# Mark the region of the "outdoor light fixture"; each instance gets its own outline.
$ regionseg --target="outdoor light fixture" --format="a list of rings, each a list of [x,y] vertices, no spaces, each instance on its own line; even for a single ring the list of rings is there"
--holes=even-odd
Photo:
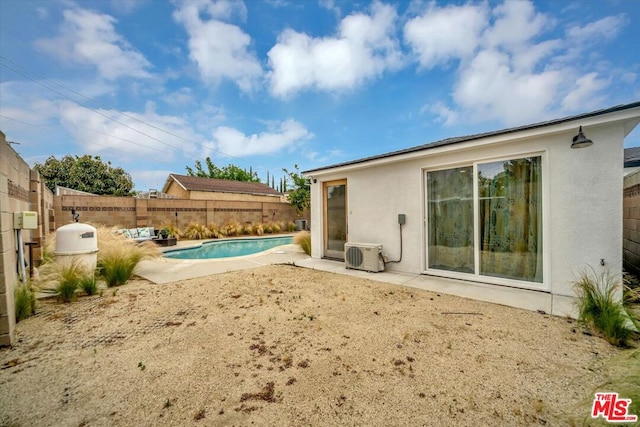
[[[580,125],[578,134],[573,138],[573,142],[572,143],[571,148],[582,148],[587,147],[593,145],[593,141],[587,138],[584,134],[582,130],[582,125],[581,127]]]

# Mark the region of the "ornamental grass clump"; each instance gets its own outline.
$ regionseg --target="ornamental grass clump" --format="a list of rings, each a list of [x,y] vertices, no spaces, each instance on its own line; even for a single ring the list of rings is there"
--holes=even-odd
[[[30,284],[19,283],[14,290],[15,311],[16,323],[36,313],[36,302],[35,293]]]
[[[56,294],[59,301],[66,303],[73,301],[76,297],[76,291],[80,288],[82,283],[94,279],[94,272],[89,269],[83,262],[78,259],[74,259],[65,264],[60,264],[56,262],[50,262],[41,266],[37,282],[37,286],[44,292]]]
[[[183,233],[183,237],[190,240],[200,240],[210,238],[211,234],[210,229],[203,225],[193,222],[192,221],[185,229]]]
[[[591,272],[585,272],[573,283],[578,295],[579,320],[591,328],[602,333],[605,340],[614,345],[622,347],[626,346],[629,339],[635,332],[630,328],[633,321],[624,305],[622,300],[615,297],[620,285],[616,279],[612,277],[608,271],[604,271],[598,274],[592,268]]]
[[[305,231],[299,231],[294,237],[293,242],[301,247],[302,249],[307,255],[311,256],[311,237],[309,232]]]
[[[98,228],[98,243],[97,266],[98,276],[102,278],[108,287],[119,286],[125,283],[132,277],[139,262],[145,259],[151,259],[161,257],[162,251],[156,244],[151,241],[136,242],[121,235],[117,235],[108,229]]]
[[[138,242],[123,241],[120,245],[109,245],[98,252],[98,261],[97,266],[99,275],[105,282],[108,287],[119,286],[125,284],[134,274],[136,268],[140,261],[147,259],[157,258],[161,255],[161,251],[156,244],[150,241]]]

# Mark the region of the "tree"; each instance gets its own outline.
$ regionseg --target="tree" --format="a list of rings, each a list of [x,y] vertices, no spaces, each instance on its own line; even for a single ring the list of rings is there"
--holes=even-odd
[[[305,210],[310,207],[310,184],[307,178],[302,176],[299,171],[298,164],[294,165],[295,170],[291,172],[286,169],[282,169],[292,182],[292,188],[288,194],[289,203],[295,208],[299,216],[302,216]]]
[[[205,171],[200,160],[196,160],[194,165],[195,169],[188,166],[186,166],[186,171],[189,176],[205,177],[210,178],[229,180],[248,182],[260,182],[256,172],[251,169],[247,171],[237,166],[230,164],[224,167],[220,168],[214,164],[210,157],[206,157],[205,161],[207,170]]]
[[[112,167],[110,162],[104,163],[99,156],[88,155],[78,156],[65,155],[60,161],[51,155],[43,164],[37,163],[34,166],[44,180],[47,187],[54,193],[57,185],[77,190],[102,195],[128,196],[132,195],[133,183],[131,176],[120,167]]]

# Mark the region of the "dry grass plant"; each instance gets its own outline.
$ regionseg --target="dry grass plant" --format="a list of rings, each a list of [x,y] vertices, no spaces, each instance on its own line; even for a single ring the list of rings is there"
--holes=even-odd
[[[125,239],[112,241],[102,246],[102,248],[98,253],[98,273],[104,280],[108,287],[119,286],[127,282],[134,274],[138,263],[144,259],[151,259],[160,257],[162,253],[161,249],[157,245],[151,241],[136,242]]]
[[[310,256],[311,254],[311,237],[309,232],[305,231],[299,231],[294,237],[293,242],[301,247],[306,254]]]
[[[76,291],[80,288],[82,283],[94,279],[94,272],[89,269],[84,262],[77,258],[75,258],[64,264],[60,264],[56,262],[50,262],[41,266],[38,277],[34,282],[34,286],[46,293],[55,293],[59,301],[67,303],[76,299]]]
[[[210,229],[203,225],[194,222],[190,222],[183,232],[183,237],[190,240],[199,240],[206,239],[211,237],[211,233]]]

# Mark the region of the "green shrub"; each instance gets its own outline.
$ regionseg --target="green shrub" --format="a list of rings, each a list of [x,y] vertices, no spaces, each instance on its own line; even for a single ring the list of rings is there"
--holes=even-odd
[[[292,232],[296,231],[296,227],[297,229],[295,222],[290,222],[292,221],[288,222],[286,228],[288,232]]]
[[[621,300],[615,298],[616,292],[619,288],[619,284],[606,270],[599,274],[593,270],[582,274],[574,283],[578,298],[579,319],[590,327],[601,332],[606,340],[610,343],[617,346],[625,346],[633,333],[627,326],[631,320]]]
[[[261,236],[265,233],[264,232],[263,224],[258,224],[254,227],[254,231],[256,235]]]
[[[293,243],[298,244],[307,255],[311,256],[311,237],[309,232],[305,231],[300,231],[294,236]]]
[[[253,235],[254,233],[254,226],[251,224],[244,224],[246,225],[242,226],[242,234],[245,235]]]
[[[16,323],[34,314],[36,310],[36,302],[35,293],[29,284],[19,283],[14,290],[15,308]]]

